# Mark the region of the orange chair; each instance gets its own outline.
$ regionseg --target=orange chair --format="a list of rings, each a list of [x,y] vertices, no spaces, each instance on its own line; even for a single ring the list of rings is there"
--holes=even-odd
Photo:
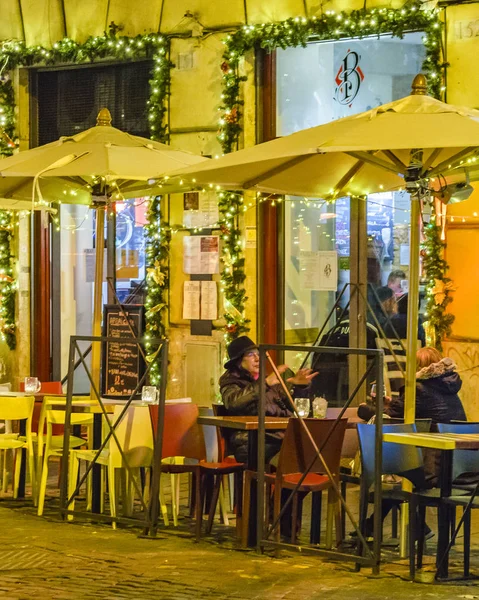
[[[213,489],[209,507],[207,529],[207,534],[211,531],[223,476],[232,473],[236,475],[238,492],[241,492],[243,465],[238,463],[233,464],[223,461],[213,463],[206,461],[206,452],[203,434],[197,420],[199,415],[198,406],[194,403],[189,404],[166,404],[165,413],[162,453],[162,459],[169,457],[185,457],[186,461],[181,464],[174,463],[168,464],[162,463],[161,470],[166,473],[192,473],[194,480],[194,488],[192,508],[196,510],[196,537],[198,541],[201,536],[202,521],[207,479],[213,479]],[[156,435],[158,415],[158,405],[151,405],[150,410],[154,434]]]
[[[337,541],[340,542],[341,532],[339,501],[323,465],[317,456],[314,447],[298,419],[291,418],[288,424],[280,451],[276,473],[265,473],[266,491],[266,499],[270,495],[272,486],[274,486],[274,521],[278,518],[281,508],[282,489],[293,490],[302,475],[311,463],[314,463],[297,491],[302,493],[328,491],[328,513],[326,539],[326,547],[332,548],[332,518],[335,517]],[[348,419],[341,419],[332,433],[321,453],[325,462],[339,488],[339,471],[341,450]],[[334,420],[330,419],[304,419],[319,450],[330,433]],[[243,518],[243,545],[247,544],[251,480],[258,474],[246,470]],[[292,515],[291,542],[295,544],[298,510],[298,493],[292,498]],[[269,501],[265,502],[267,524],[269,520]],[[280,524],[276,529],[276,541],[280,542]],[[319,528],[320,522],[313,524]]]

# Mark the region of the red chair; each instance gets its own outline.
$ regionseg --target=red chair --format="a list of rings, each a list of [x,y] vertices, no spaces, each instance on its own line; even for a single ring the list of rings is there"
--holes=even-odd
[[[206,462],[206,452],[203,434],[200,426],[197,421],[199,415],[198,406],[192,403],[190,404],[166,404],[165,409],[164,431],[163,436],[162,458],[179,456],[186,457],[186,461],[182,464],[161,464],[161,471],[167,473],[192,473],[194,480],[194,488],[192,508],[196,509],[196,539],[199,540],[201,536],[203,509],[205,502],[205,491],[208,481],[213,480],[212,496],[209,505],[208,518],[206,532],[211,532],[223,475],[235,474],[235,486],[240,498],[242,490],[242,479],[243,465],[224,461],[216,462]],[[158,405],[151,405],[150,410],[154,435],[157,433]],[[239,511],[237,522],[241,514]]]
[[[282,489],[293,490],[303,474],[311,463],[313,464],[300,486],[297,492],[314,493],[328,490],[328,513],[326,547],[330,548],[332,544],[332,533],[333,515],[336,521],[336,535],[339,544],[341,534],[339,502],[323,465],[317,456],[315,449],[298,419],[293,418],[289,420],[279,455],[276,473],[265,473],[266,499],[270,497],[271,489],[274,485],[274,520],[278,518],[281,508]],[[303,419],[319,449],[327,438],[329,439],[320,453],[339,487],[339,470],[342,445],[347,424],[347,419],[341,419],[332,433],[328,436],[334,423],[333,419]],[[243,546],[247,545],[251,480],[258,475],[251,471],[246,471],[243,522]],[[298,493],[292,499],[291,543],[296,543],[296,531],[298,519]],[[312,529],[320,527],[318,515],[312,514]],[[269,520],[269,501],[265,502],[267,524]],[[276,530],[276,541],[280,542],[280,525]]]

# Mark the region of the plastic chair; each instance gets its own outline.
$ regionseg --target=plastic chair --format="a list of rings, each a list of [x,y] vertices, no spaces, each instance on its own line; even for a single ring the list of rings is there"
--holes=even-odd
[[[332,536],[333,516],[336,516],[336,535],[339,544],[341,537],[339,502],[323,465],[317,456],[315,449],[298,419],[291,418],[289,421],[280,450],[276,474],[265,473],[267,499],[274,484],[274,520],[276,520],[281,510],[282,489],[293,490],[308,466],[314,463],[297,491],[303,493],[328,491],[328,512],[326,538],[326,548],[332,548]],[[339,472],[341,449],[348,419],[340,419],[321,453],[326,464],[339,486]],[[303,419],[319,450],[329,434],[334,423],[333,419]],[[251,480],[257,474],[246,470],[243,516],[243,544],[246,545],[248,532]],[[291,542],[295,544],[298,512],[298,493],[292,498],[292,517]],[[320,528],[319,515],[313,511],[311,529]],[[266,524],[269,520],[269,503],[266,499]],[[280,523],[276,529],[276,541],[280,541]]]
[[[226,513],[224,503],[220,494],[221,479],[224,475],[242,472],[243,465],[232,465],[227,462],[207,462],[205,444],[201,428],[197,421],[199,413],[198,405],[192,404],[171,404],[165,406],[165,414],[162,456],[162,472],[173,474],[184,473],[191,473],[194,478],[194,500],[191,504],[191,512],[196,509],[196,537],[198,541],[201,535],[203,507],[206,496],[205,490],[209,481],[213,480],[212,495],[209,504],[207,534],[211,530],[218,500],[224,517]],[[156,429],[158,414],[158,406],[153,404],[150,408],[153,427],[156,435]],[[176,506],[172,511],[175,518]],[[169,456],[170,460],[166,461]]]
[[[13,450],[16,457],[15,463],[13,492],[14,498],[18,498],[18,491],[22,458],[22,450],[26,449],[32,488],[32,494],[35,505],[36,503],[36,483],[34,453],[31,427],[34,404],[35,400],[33,396],[21,397],[0,397],[0,420],[10,421],[25,420],[25,435],[23,440],[17,434],[11,433],[0,434],[0,450]]]
[[[129,406],[122,419],[115,429],[116,436],[126,458],[130,469],[137,469],[151,466],[153,457],[153,436],[149,408],[144,406]],[[105,467],[107,472],[110,503],[110,513],[113,518],[112,527],[116,529],[117,504],[116,473],[118,469],[127,469],[115,438],[111,436],[108,444],[97,459],[96,463]],[[83,450],[71,449],[70,454],[69,494],[70,498],[76,488],[80,461],[92,462],[98,450]],[[113,415],[109,418],[113,425],[116,421],[125,407],[116,404]],[[133,499],[129,493],[124,499],[124,512],[131,511]],[[74,499],[69,506],[74,510]]]
[[[39,429],[37,449],[37,474],[40,479],[37,513],[40,517],[43,513],[49,469],[49,462],[50,458],[55,457],[61,458],[63,454],[63,435],[53,435],[53,425],[65,425],[65,410],[54,410],[47,407],[59,403],[57,398],[51,404],[46,396],[43,402],[46,408],[42,411],[42,415],[39,424]],[[90,413],[72,413],[70,419],[71,426],[84,426],[88,427],[88,440],[81,437],[71,435],[69,439],[69,445],[70,449],[77,448],[87,445],[91,445],[93,434],[93,423],[94,415]],[[44,439],[43,428],[46,421],[47,430],[45,441]]]
[[[472,450],[453,450],[453,459],[452,476],[454,488],[467,491],[471,494],[476,490],[477,484],[479,484],[479,452]],[[470,510],[464,516],[463,557],[464,555],[463,568],[464,577],[469,576],[470,562],[471,517]],[[440,433],[448,433],[475,434],[479,433],[479,423],[441,423],[436,425]],[[442,500],[455,508],[458,506],[465,508],[469,501],[469,496],[461,496],[453,495]],[[467,474],[476,474],[476,482],[468,482],[461,481],[461,475]],[[479,508],[479,503],[475,497],[470,509]]]

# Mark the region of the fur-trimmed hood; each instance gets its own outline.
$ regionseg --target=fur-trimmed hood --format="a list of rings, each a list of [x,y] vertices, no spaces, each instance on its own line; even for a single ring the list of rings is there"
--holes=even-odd
[[[439,377],[446,374],[454,372],[456,369],[456,365],[452,359],[446,357],[438,362],[432,363],[426,367],[419,370],[416,374],[416,379],[424,380]]]

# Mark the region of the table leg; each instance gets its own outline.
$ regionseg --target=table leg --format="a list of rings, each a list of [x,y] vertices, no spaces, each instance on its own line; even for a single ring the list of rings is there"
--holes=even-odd
[[[449,543],[450,530],[452,515],[452,507],[440,501],[438,508],[438,522],[439,524],[437,552],[436,557],[437,579],[443,579],[448,577],[448,561],[449,557],[447,551]],[[441,498],[450,496],[452,487],[451,481],[452,475],[452,451],[442,451],[441,456],[440,484]]]
[[[253,478],[251,481],[250,504],[250,508],[248,528],[248,546],[252,547],[256,547],[256,533],[257,511],[257,480]],[[253,430],[248,432],[248,453],[247,468],[253,471],[257,471],[257,459],[258,437],[258,432]]]
[[[92,512],[97,513],[101,513],[101,465],[95,463],[92,468]],[[102,438],[102,413],[94,413],[93,434],[93,448],[97,449],[101,446]]]

